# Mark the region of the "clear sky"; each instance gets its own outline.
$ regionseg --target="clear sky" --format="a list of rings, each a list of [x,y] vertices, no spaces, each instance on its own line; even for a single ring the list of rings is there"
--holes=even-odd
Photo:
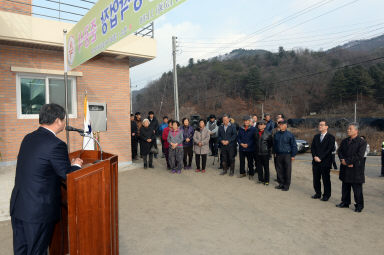
[[[187,1],[164,15],[155,21],[155,38],[157,42],[157,58],[131,69],[132,90],[137,90],[142,88],[165,72],[172,69],[172,36],[178,36],[178,46],[177,63],[183,66],[187,64],[190,58],[199,59],[205,59],[222,54],[228,53],[237,48],[254,49],[264,49],[276,52],[280,45],[289,50],[295,48],[308,48],[314,50],[325,50],[352,40],[369,38],[384,34],[384,0],[187,0]],[[81,14],[80,16],[66,13],[61,13],[62,17],[73,20],[77,20],[88,11],[61,4],[60,9]],[[49,0],[33,0],[33,4],[58,9],[58,0],[53,2]],[[66,3],[89,8],[94,5],[82,0],[62,0]],[[46,9],[42,9],[35,6],[33,12],[57,17],[57,13]]]
[[[253,49],[264,49],[277,52],[278,47],[282,45],[285,49],[300,48],[309,48],[315,50],[328,49],[351,40],[370,38],[384,33],[384,0],[267,0],[187,0],[187,1],[155,21],[155,34],[158,50],[156,59],[131,69],[132,90],[141,89],[164,72],[172,69],[172,54],[171,39],[173,35],[178,37],[178,48],[177,63],[183,66],[188,63],[189,58],[204,59],[221,54],[227,53],[234,49],[240,48]]]

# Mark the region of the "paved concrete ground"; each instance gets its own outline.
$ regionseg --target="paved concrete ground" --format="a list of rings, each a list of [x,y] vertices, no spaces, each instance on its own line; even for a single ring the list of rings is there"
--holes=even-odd
[[[276,254],[383,254],[384,246],[382,239],[384,235],[384,179],[377,177],[368,177],[364,189],[366,207],[360,215],[351,209],[336,209],[335,204],[339,202],[341,185],[336,174],[332,174],[333,195],[328,203],[309,198],[313,193],[311,168],[307,161],[307,156],[303,155],[294,163],[292,185],[288,193],[274,189],[273,181],[268,187],[247,179],[218,175],[217,166],[212,167],[212,158],[209,159],[209,167],[207,173],[203,174],[192,171],[184,171],[179,175],[170,173],[164,169],[163,158],[155,161],[156,169],[146,170],[139,168],[119,173],[119,204],[120,254]],[[12,241],[9,221],[0,222],[0,254],[11,254]],[[271,180],[275,178],[274,169],[271,162]],[[370,158],[368,164],[372,163]]]

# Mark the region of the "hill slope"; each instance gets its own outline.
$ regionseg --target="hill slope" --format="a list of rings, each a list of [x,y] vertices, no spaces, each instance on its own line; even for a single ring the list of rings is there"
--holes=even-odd
[[[278,53],[273,53],[263,50],[249,50],[239,49],[227,54],[195,63],[191,60],[188,66],[178,68],[179,94],[180,110],[181,116],[188,116],[195,113],[205,117],[211,113],[219,115],[223,113],[230,113],[235,116],[252,113],[261,113],[261,104],[265,105],[263,110],[275,114],[283,112],[290,117],[300,117],[308,115],[312,112],[332,114],[340,114],[350,110],[350,105],[357,100],[359,106],[359,110],[367,115],[372,116],[379,114],[374,112],[384,100],[384,66],[381,59],[373,61],[367,61],[384,55],[383,43],[384,35],[373,39],[362,41],[357,41],[322,52],[317,52],[306,49],[299,49],[292,51],[286,51],[280,46]],[[162,74],[161,78],[136,93],[134,97],[134,111],[155,111],[158,115],[173,114],[173,83],[172,72]]]

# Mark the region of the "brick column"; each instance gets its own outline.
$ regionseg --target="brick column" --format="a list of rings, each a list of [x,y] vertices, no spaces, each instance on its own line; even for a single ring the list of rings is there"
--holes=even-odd
[[[22,14],[27,15],[31,15],[32,8],[31,7],[32,0],[18,0],[15,2],[13,2],[5,0],[0,0],[0,11],[5,11]]]

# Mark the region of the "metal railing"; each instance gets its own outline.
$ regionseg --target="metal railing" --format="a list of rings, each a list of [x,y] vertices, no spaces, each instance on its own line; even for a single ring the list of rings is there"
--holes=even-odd
[[[16,8],[1,6],[0,2],[0,9],[13,12],[35,16],[38,16],[46,18],[73,23],[77,23],[94,5],[97,1],[85,0],[31,0],[31,3],[25,2],[18,0],[3,0],[3,3],[10,2]],[[136,31],[134,35],[143,36],[147,36],[154,37],[154,26],[152,21],[152,23]],[[29,12],[22,9],[28,7],[32,10]]]

